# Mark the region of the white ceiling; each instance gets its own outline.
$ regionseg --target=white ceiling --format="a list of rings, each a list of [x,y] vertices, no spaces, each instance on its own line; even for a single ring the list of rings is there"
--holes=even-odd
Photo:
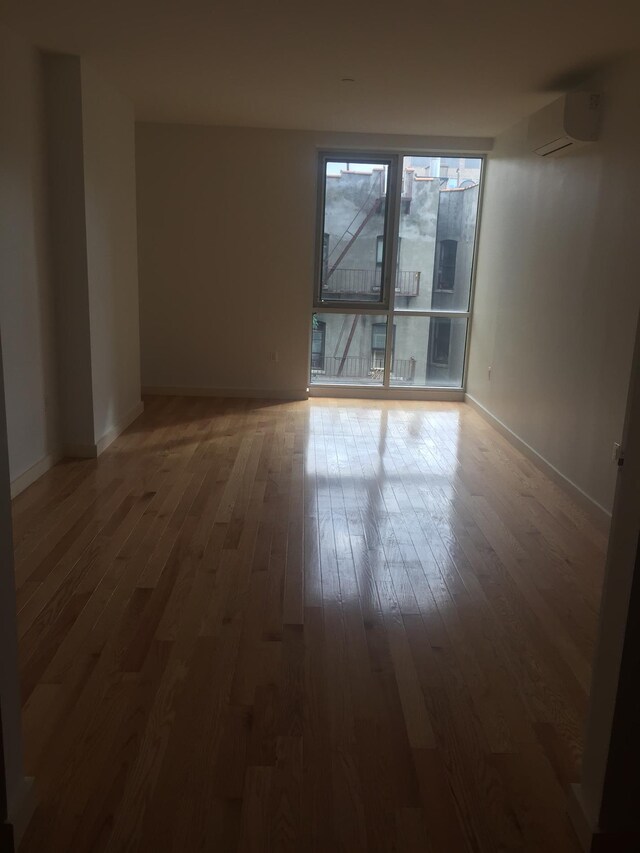
[[[378,0],[327,0],[311,4],[308,0],[227,0],[218,3],[201,0],[0,0],[0,20],[43,48],[82,54],[135,102],[137,118],[145,120],[268,127],[423,134],[493,135],[548,102],[565,83],[625,52],[640,48],[640,4],[635,0],[489,0],[443,0],[439,3],[404,1],[382,3]],[[354,83],[341,83],[343,76],[356,78]]]

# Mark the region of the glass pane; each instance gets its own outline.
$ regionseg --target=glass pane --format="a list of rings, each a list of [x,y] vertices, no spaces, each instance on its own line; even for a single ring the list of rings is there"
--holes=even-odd
[[[313,314],[310,380],[312,384],[383,385],[387,324],[385,316],[362,314],[319,314]]]
[[[392,357],[391,386],[461,387],[462,383],[467,325],[466,318],[395,316],[394,321],[394,349]]]
[[[408,156],[403,158],[401,211],[400,216],[398,266],[395,294],[395,307],[406,310],[468,311],[482,160],[477,158],[459,157],[428,157]]]
[[[384,262],[386,209],[388,166],[384,164],[327,161],[325,173],[325,202],[322,241],[321,284],[320,297],[324,302],[381,302],[384,297],[381,285]]]

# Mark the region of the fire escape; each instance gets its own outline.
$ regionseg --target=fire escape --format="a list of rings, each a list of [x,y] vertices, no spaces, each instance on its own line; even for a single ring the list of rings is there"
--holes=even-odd
[[[374,178],[371,183],[368,193],[363,203],[335,245],[328,257],[327,268],[323,283],[323,288],[327,289],[327,284],[371,218],[382,210],[384,202],[384,172],[381,170],[374,173]],[[331,259],[337,254],[335,260]]]
[[[331,279],[340,277],[340,283],[335,286],[335,293],[349,293],[354,297],[373,293],[381,287],[381,269],[371,270],[358,270],[344,269],[339,266],[372,217],[382,212],[385,201],[385,175],[383,169],[374,173],[367,195],[362,204],[343,233],[337,241],[326,259],[322,285],[323,291],[331,291],[332,287],[327,285]],[[359,320],[359,315],[354,315],[349,331],[349,316],[345,315],[334,353],[336,359],[345,334],[347,335],[344,351],[341,357],[337,371],[337,376],[342,376],[344,368]],[[398,272],[396,282],[396,293],[407,296],[418,296],[420,272]]]

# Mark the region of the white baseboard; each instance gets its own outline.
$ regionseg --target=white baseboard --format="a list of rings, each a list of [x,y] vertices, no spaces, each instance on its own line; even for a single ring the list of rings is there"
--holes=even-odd
[[[473,397],[467,393],[465,399],[479,414],[499,432],[516,448],[558,485],[562,488],[588,512],[603,531],[608,531],[611,520],[611,513],[592,498],[537,451],[521,438]]]
[[[416,401],[461,402],[465,400],[465,392],[459,389],[431,389],[409,388],[388,388],[365,386],[358,387],[354,386],[333,386],[311,385],[307,396],[318,398],[397,400]]]
[[[141,393],[146,396],[185,396],[231,398],[249,398],[283,400],[303,400],[308,398],[307,389],[258,389],[236,388],[220,388],[177,386],[144,386]]]
[[[11,498],[14,498],[25,490],[45,473],[53,467],[62,457],[62,452],[57,452],[48,454],[25,471],[11,482]]]
[[[11,825],[13,830],[14,844],[15,849],[18,850],[20,843],[35,810],[37,803],[37,799],[34,781],[34,777],[24,777],[21,788],[11,805],[7,820]]]
[[[95,444],[79,445],[66,445],[64,449],[64,455],[73,458],[96,458],[102,454],[144,411],[144,403],[141,401],[133,407],[121,421],[105,433]]]

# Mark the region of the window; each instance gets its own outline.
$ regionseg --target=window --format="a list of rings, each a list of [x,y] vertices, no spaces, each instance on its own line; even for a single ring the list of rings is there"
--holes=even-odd
[[[374,289],[380,288],[382,283],[382,274],[384,255],[384,235],[378,235],[376,239],[376,268],[374,284]]]
[[[372,332],[371,340],[372,360],[372,366],[375,368],[384,368],[386,344],[386,336],[387,324],[386,323],[373,323],[371,328]],[[395,324],[392,333],[392,358],[393,356],[393,349],[395,341]]]
[[[322,243],[322,271],[323,279],[326,279],[328,271],[329,259],[329,254],[330,236],[328,233],[324,233]]]
[[[442,240],[438,245],[438,249],[436,269],[436,280],[435,285],[437,290],[453,291],[455,282],[456,262],[458,243],[454,240]]]
[[[311,366],[311,370],[325,370],[325,353],[326,331],[326,322],[318,320],[314,317],[314,323],[312,331]]]
[[[314,316],[312,331],[312,355],[310,380],[311,384],[338,385],[363,385],[382,386],[384,377],[386,316],[378,314],[346,313],[323,312]],[[373,342],[383,348],[372,354],[371,347]],[[372,337],[372,326],[378,326],[374,341]]]
[[[372,330],[371,344],[372,356],[372,368],[384,368],[386,344],[386,323],[372,323]]]
[[[316,283],[316,306],[321,307],[342,305],[347,302],[366,306],[377,303],[386,307],[390,298],[384,283],[383,268],[387,263],[386,242],[388,238],[389,174],[392,170],[394,182],[398,164],[394,158],[384,157],[379,160],[365,157],[346,162],[337,157],[323,155],[321,161],[321,199],[322,217],[319,232],[323,244],[317,246],[318,279]]]
[[[386,323],[374,323],[372,326],[372,351],[384,350],[386,346]]]
[[[377,386],[380,390],[400,388],[464,388],[466,347],[469,335],[475,239],[483,164],[480,157],[462,157],[452,154],[427,156],[399,153],[338,151],[320,153],[313,317],[309,385],[328,386]]]
[[[448,366],[449,360],[451,333],[451,318],[431,318],[431,324],[432,328],[431,333],[431,362],[436,365],[443,366]]]
[[[378,235],[376,239],[376,266],[379,270],[383,264],[384,240],[384,235]]]

